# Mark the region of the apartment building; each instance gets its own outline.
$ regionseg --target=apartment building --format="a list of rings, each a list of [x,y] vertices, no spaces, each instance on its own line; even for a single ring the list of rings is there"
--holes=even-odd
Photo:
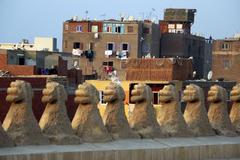
[[[164,15],[164,20],[159,20],[161,34],[160,45],[160,57],[174,57],[189,58],[193,60],[193,69],[196,73],[195,78],[198,79],[203,79],[201,78],[207,79],[207,76],[212,66],[212,42],[211,38],[207,39],[203,37],[191,34],[191,27],[194,22],[194,17],[197,9],[176,9],[170,8],[165,10]]]
[[[131,58],[154,57],[159,57],[159,44],[160,36],[159,25],[149,21],[125,20],[123,18],[120,20],[115,20],[113,19],[101,21],[89,21],[72,19],[64,22],[63,27],[63,52],[71,52],[75,57],[75,61],[76,65],[78,65],[86,79],[89,77],[94,78],[93,75],[95,75],[95,78],[102,79],[106,79],[111,72],[116,71],[120,79],[125,79],[124,65],[126,61],[126,59]]]
[[[239,70],[240,66],[240,34],[236,34],[234,37],[230,38],[215,40],[213,43],[213,68],[212,66],[213,72],[213,78],[216,79],[234,80],[235,81],[240,82],[240,74]]]

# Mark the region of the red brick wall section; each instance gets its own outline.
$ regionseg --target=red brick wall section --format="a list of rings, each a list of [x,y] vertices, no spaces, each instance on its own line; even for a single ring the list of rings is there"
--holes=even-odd
[[[237,55],[231,54],[213,54],[213,62],[212,67],[213,75],[213,79],[224,78],[225,80],[236,81],[239,83],[240,83],[240,70],[239,72],[240,66],[240,54],[235,54]],[[226,64],[227,62],[228,64],[228,65]],[[224,63],[225,60],[225,65]]]

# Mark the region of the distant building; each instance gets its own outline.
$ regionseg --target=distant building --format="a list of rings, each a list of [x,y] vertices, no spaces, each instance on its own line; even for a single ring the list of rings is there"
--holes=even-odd
[[[234,80],[235,81],[240,82],[240,71],[239,73],[240,65],[240,35],[238,35],[236,34],[233,38],[229,38],[217,40],[216,39],[213,43],[213,68],[212,66],[213,72],[213,78],[216,79]]]
[[[76,56],[76,64],[78,64],[84,75],[86,79],[91,78],[95,75],[95,78],[104,79],[108,74],[114,70],[118,73],[120,79],[125,79],[124,64],[126,59],[130,58],[155,57],[159,57],[159,39],[160,41],[159,25],[149,21],[124,20],[123,18],[120,20],[95,21],[73,20],[69,20],[63,23],[63,52],[72,52],[72,54]]]
[[[17,43],[0,43],[0,49],[14,50],[18,49],[30,51],[49,51],[54,52],[58,51],[57,46],[57,40],[56,38],[46,37],[35,37],[34,42],[35,43],[28,43],[30,42],[26,39],[23,39],[21,42]]]
[[[160,43],[160,57],[176,57],[189,58],[193,60],[193,69],[196,73],[195,79],[207,78],[208,73],[211,69],[212,55],[212,48],[211,39],[207,41],[204,37],[196,36],[191,34],[191,27],[194,22],[194,16],[197,10],[193,9],[174,9],[170,8],[165,10],[164,17],[164,21],[159,21],[160,25],[161,36]]]

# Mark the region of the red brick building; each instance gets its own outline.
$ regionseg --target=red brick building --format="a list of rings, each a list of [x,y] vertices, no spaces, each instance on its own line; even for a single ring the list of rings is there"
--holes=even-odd
[[[236,36],[234,38],[230,38],[221,40],[217,40],[213,42],[213,64],[212,68],[213,72],[213,79],[217,79],[222,78],[226,80],[230,80],[240,82],[240,37]]]

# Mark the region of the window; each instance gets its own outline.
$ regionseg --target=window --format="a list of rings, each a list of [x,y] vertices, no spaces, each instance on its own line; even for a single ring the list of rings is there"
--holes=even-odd
[[[116,26],[115,29],[116,34],[117,33],[121,33],[121,26]]]
[[[112,32],[112,27],[111,26],[107,26],[107,32]]]
[[[73,44],[73,48],[76,49],[84,50],[83,49],[83,43],[78,42],[74,42]]]
[[[98,26],[97,25],[93,25],[91,28],[91,32],[95,32],[94,33],[98,32]]]
[[[231,61],[229,60],[223,60],[224,69],[230,69],[231,67]]]
[[[68,24],[65,24],[64,28],[65,27],[64,29],[67,31],[69,28]]]
[[[224,43],[221,45],[221,49],[224,50],[229,50],[230,48],[230,44],[226,43]]]
[[[83,26],[80,25],[76,26],[76,32],[82,32],[82,27]]]
[[[67,41],[65,39],[64,44],[64,48],[67,48]]]
[[[113,61],[104,61],[103,64],[103,66],[113,66]]]
[[[133,26],[128,26],[127,29],[128,32],[131,33],[133,32]]]
[[[178,29],[183,29],[183,25],[181,24],[177,24],[176,27]]]
[[[94,44],[95,43],[91,42],[89,44],[89,50],[93,50],[94,48]]]
[[[168,29],[175,29],[175,24],[168,24]]]
[[[124,51],[128,51],[129,50],[129,46],[128,43],[122,43],[122,50]]]
[[[113,52],[114,48],[114,43],[107,43],[107,47],[106,50],[112,50]]]

